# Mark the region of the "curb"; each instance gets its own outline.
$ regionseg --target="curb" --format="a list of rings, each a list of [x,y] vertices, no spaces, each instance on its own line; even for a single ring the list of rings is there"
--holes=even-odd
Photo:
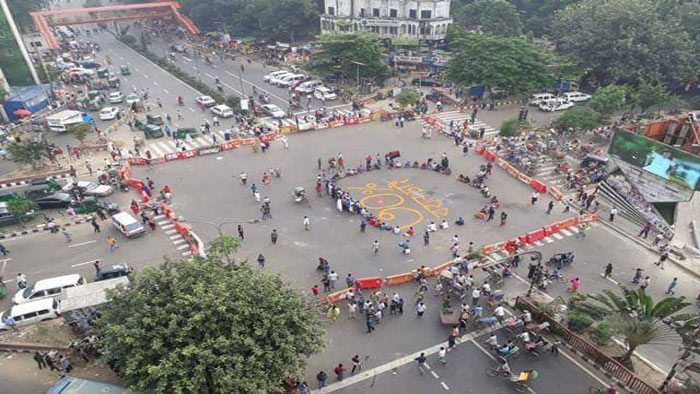
[[[45,176],[33,176],[35,177],[30,176],[23,178],[25,179],[13,182],[0,183],[0,189],[21,186],[29,184],[34,180],[54,180],[68,178],[71,174],[66,173],[64,174],[54,175],[43,177]]]

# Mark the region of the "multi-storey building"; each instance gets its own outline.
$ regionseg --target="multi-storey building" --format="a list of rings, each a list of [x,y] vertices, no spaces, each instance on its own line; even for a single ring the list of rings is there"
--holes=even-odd
[[[363,31],[370,32],[380,37],[401,40],[429,40],[434,41],[444,39],[449,25],[454,21],[450,16],[450,6],[451,0],[324,0],[324,13],[321,17],[321,32],[342,31],[350,32]]]

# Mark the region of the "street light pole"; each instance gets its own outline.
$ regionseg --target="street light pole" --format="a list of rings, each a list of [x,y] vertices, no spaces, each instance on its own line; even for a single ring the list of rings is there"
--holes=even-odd
[[[538,251],[531,251],[529,252],[524,252],[516,255],[516,256],[521,255],[535,255],[530,260],[537,260],[537,265],[533,276],[528,290],[525,297],[530,297],[533,289],[536,283],[538,277],[541,272],[542,268],[542,253]]]

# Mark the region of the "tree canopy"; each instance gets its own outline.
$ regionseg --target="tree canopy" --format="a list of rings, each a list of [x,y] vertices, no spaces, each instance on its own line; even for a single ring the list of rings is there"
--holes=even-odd
[[[614,83],[638,85],[643,81],[653,80],[662,81],[668,84],[682,84],[696,77],[700,58],[697,51],[698,45],[694,44],[676,12],[672,11],[661,13],[664,8],[659,5],[664,0],[585,0],[567,7],[556,15],[552,29],[553,37],[559,52],[576,59],[582,69],[590,70],[589,76],[593,84],[605,85]]]
[[[581,0],[509,0],[517,9],[520,13],[520,17],[523,24],[523,30],[527,33],[531,32],[536,37],[540,37],[549,34],[551,25],[557,11],[562,9],[569,5],[579,2]]]
[[[518,11],[514,5],[505,0],[475,0],[473,3],[465,5],[460,11],[456,11],[457,18],[457,22],[463,25],[469,30],[478,30],[486,34],[508,36],[516,36],[520,34],[522,30],[522,25]],[[456,4],[455,7],[460,7]]]
[[[560,130],[575,129],[589,130],[595,128],[600,124],[600,117],[588,109],[583,107],[575,107],[568,110],[553,122],[555,127]]]
[[[477,85],[484,85],[505,90],[511,93],[521,93],[537,89],[551,84],[553,77],[548,65],[554,59],[551,54],[538,46],[518,38],[503,37],[475,34],[468,34],[465,38],[461,38],[455,45],[457,49],[447,67],[446,74],[447,78],[456,83],[464,86]]]
[[[346,80],[355,80],[358,72],[361,79],[368,78],[381,82],[391,74],[388,67],[383,61],[383,54],[380,47],[379,40],[375,37],[365,33],[330,33],[321,35],[317,43],[319,51],[314,54],[308,66],[309,69],[321,75],[333,75]]]
[[[314,0],[182,0],[183,10],[199,26],[204,29],[224,31],[234,35],[255,35],[260,34],[283,40],[293,40],[306,37],[317,30],[318,9]]]
[[[8,8],[9,8],[16,23],[26,32],[27,28],[33,24],[30,14],[28,13],[38,11],[49,5],[49,0],[7,0]]]
[[[19,164],[28,164],[34,167],[36,167],[48,160],[52,160],[53,156],[52,152],[55,147],[55,145],[46,141],[42,141],[38,142],[29,140],[30,141],[11,142],[6,145],[6,149],[10,159],[12,161]]]
[[[590,108],[591,108],[603,116],[608,116],[619,110],[623,109],[628,105],[630,100],[628,98],[630,92],[626,86],[614,85],[609,85],[597,90],[588,104]]]
[[[417,89],[413,88],[403,88],[400,93],[396,96],[396,100],[400,105],[401,107],[405,107],[416,104],[420,100],[421,94]]]
[[[304,359],[322,348],[324,332],[317,313],[311,310],[303,296],[277,276],[254,269],[247,265],[225,266],[216,260],[197,259],[187,263],[167,261],[159,268],[147,267],[136,273],[127,287],[111,292],[97,324],[101,334],[101,351],[125,376],[131,389],[145,393],[258,393],[277,392],[283,380],[290,376],[302,376]]]

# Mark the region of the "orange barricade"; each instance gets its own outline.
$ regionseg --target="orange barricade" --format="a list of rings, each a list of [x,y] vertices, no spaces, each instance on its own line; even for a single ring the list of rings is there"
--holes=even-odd
[[[146,165],[148,162],[148,160],[144,158],[129,158],[128,160],[129,164],[136,165]]]
[[[129,186],[139,189],[144,185],[143,181],[138,179],[130,178],[127,183],[128,183]]]
[[[337,121],[333,121],[328,124],[330,128],[332,128],[342,126],[344,125],[344,122],[341,120]]]
[[[541,193],[546,193],[547,187],[547,185],[540,181],[536,179],[531,179],[530,184],[530,186],[538,192]]]
[[[479,155],[483,155],[485,151],[485,149],[483,145],[479,143],[477,143],[476,148],[476,150]]]
[[[355,281],[355,286],[359,289],[369,289],[380,288],[383,283],[383,279],[380,277],[371,277],[367,278],[360,278]]]
[[[361,117],[363,118],[358,118],[357,124],[358,123],[366,123],[371,121],[372,119],[369,117]]]
[[[175,225],[175,229],[177,232],[179,234],[184,236],[185,235],[189,232],[189,230],[187,226],[179,222],[175,222],[174,225]]]
[[[344,120],[344,124],[347,125],[352,125],[357,123],[358,122],[358,118],[356,117],[348,117]]]
[[[530,243],[537,241],[545,237],[546,233],[544,229],[537,229],[539,230],[532,231],[528,233],[527,234],[527,241]]]
[[[488,150],[486,152],[486,160],[488,161],[492,161],[496,160],[497,156],[492,151]]]
[[[576,224],[578,219],[576,218],[578,217],[571,217],[573,218],[566,219],[557,223],[556,223],[560,228],[564,228],[569,227]]]
[[[529,241],[528,234],[524,234],[515,238],[515,239],[519,245],[524,245],[529,243],[532,241]]]
[[[454,259],[453,261],[449,261],[447,262],[434,267],[432,269],[434,273],[438,273],[443,270],[448,269],[454,264]]]
[[[547,225],[543,227],[543,231],[544,230],[546,235],[548,236],[554,233],[555,233],[559,232],[560,228],[558,223],[552,223],[554,224]]]
[[[330,303],[334,303],[341,299],[342,298],[344,298],[347,293],[352,289],[355,289],[351,287],[329,294],[326,298],[327,302]]]
[[[237,141],[233,140],[232,141],[228,141],[221,144],[220,143],[220,147],[221,151],[231,150],[236,148],[238,144]]]
[[[521,173],[518,175],[518,179],[525,183],[530,184],[530,183],[532,179],[526,175]]]
[[[577,223],[585,223],[589,222],[596,221],[599,219],[599,214],[595,213],[593,214],[586,214],[580,215],[577,219]]]
[[[490,244],[492,245],[487,245],[482,248],[481,251],[482,255],[486,255],[491,253],[496,250],[495,249],[496,244]]]
[[[150,201],[150,197],[149,196],[146,192],[142,190],[141,193],[141,202],[145,204],[149,202]]]
[[[564,199],[564,195],[556,188],[555,187],[549,186],[548,191],[551,196],[560,201]]]
[[[325,129],[329,128],[329,126],[327,122],[319,122],[317,123],[316,124],[315,129]]]
[[[410,273],[406,273],[388,276],[385,279],[385,283],[388,285],[393,285],[398,284],[405,283],[409,282],[413,280],[413,274],[409,272]]]

